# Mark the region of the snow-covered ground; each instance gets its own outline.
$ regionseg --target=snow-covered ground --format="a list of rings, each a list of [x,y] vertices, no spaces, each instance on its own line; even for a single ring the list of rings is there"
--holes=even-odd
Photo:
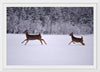
[[[25,35],[23,34],[7,34],[7,64],[10,65],[93,65],[93,35],[84,35],[83,37],[85,45],[86,46],[84,46],[79,43],[73,44],[73,43],[69,45],[67,44],[71,41],[71,37],[68,35],[42,35],[42,37],[47,43],[47,45],[41,45],[40,41],[36,40],[29,41],[27,45],[22,44],[21,42],[25,39]],[[81,37],[80,35],[79,37]]]

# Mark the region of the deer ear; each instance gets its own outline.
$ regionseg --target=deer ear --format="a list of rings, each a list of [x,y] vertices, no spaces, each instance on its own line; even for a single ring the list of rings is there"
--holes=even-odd
[[[73,34],[73,32],[70,33]]]

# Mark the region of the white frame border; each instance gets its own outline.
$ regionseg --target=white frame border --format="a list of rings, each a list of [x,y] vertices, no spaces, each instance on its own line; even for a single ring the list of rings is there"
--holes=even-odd
[[[33,68],[33,69],[48,68],[53,69],[57,68],[60,69],[58,68],[63,69],[81,69],[79,68],[84,69],[88,69],[86,68],[90,69],[88,68],[92,69],[90,68],[95,69],[96,69],[96,37],[95,39],[96,33],[96,20],[95,22],[96,18],[95,20],[96,16],[96,4],[61,4],[63,3],[59,4],[48,4],[50,3],[46,4],[22,4],[24,3],[20,4],[16,4],[10,3],[12,4],[3,4],[3,13],[4,11],[3,19],[4,21],[2,22],[5,22],[3,25],[3,32],[4,30],[3,39],[3,49],[4,47],[3,51],[4,55],[3,61],[5,61],[3,63],[5,68]],[[41,66],[31,65],[33,66],[29,65],[16,65],[18,66],[12,65],[10,66],[9,64],[7,67],[6,63],[7,64],[6,62],[6,7],[17,7],[15,6],[20,7],[65,7],[63,6],[68,7],[92,7],[90,6],[94,7],[94,39],[95,37],[94,42],[94,65],[82,65],[84,66],[80,65],[69,65],[71,66],[65,65],[67,66],[63,65],[59,65],[61,66],[57,65],[43,66],[39,65]]]
[[[59,1],[56,0],[51,0],[50,3],[57,3],[58,2],[58,3],[79,3],[80,5],[81,3],[87,3],[87,4],[90,4],[90,3],[95,3],[95,4],[98,4],[99,3],[100,5],[99,0],[87,0],[86,2],[85,0],[69,0],[68,1],[67,0],[65,1],[65,0],[59,0]],[[20,0],[18,1],[18,0],[14,0],[13,2],[12,0],[2,0],[2,1],[0,1],[1,8],[3,5],[2,4],[4,4],[4,3],[15,3],[16,4],[16,3],[40,3],[41,2],[41,3],[48,3],[49,0],[46,1],[46,0],[43,1],[43,0],[41,0],[38,2],[38,0],[35,1],[33,0],[33,1],[30,1],[30,0],[23,0],[22,1]],[[100,49],[99,48],[97,48],[98,51],[97,51],[97,56],[96,56],[97,57],[97,60],[96,60],[98,64],[96,65],[97,66],[97,69],[94,70],[94,69],[93,70],[88,70],[87,68],[86,70],[80,70],[79,68],[78,70],[71,70],[71,71],[67,70],[68,72],[79,72],[82,71],[82,72],[100,72],[100,67],[99,66],[100,66],[100,62],[99,61],[100,60],[100,57],[98,56],[100,54],[99,51]],[[98,29],[99,30],[99,25],[98,25],[100,23],[98,19],[100,18],[99,16],[96,16],[97,25],[96,26],[97,26],[97,29],[96,30]],[[1,24],[3,24],[2,20],[3,20],[3,17],[0,17],[1,20],[0,20],[1,22],[0,22],[1,24],[0,25],[2,26],[2,28],[0,28],[1,31],[4,32],[3,30],[3,26]],[[96,34],[94,37],[98,37],[96,35],[99,35],[99,32],[97,32],[95,31],[96,33],[98,33],[98,34]],[[97,40],[96,42],[98,42],[96,45],[99,47],[99,41]],[[0,44],[0,48],[4,48],[2,47],[1,43],[2,44],[2,42],[0,42],[1,44]],[[99,13],[97,13],[98,11],[100,12],[99,10],[98,10],[96,13],[99,15],[100,15]],[[3,64],[3,68],[5,69],[4,64]],[[22,72],[22,70],[17,70],[18,71]],[[98,8],[97,9],[99,9],[100,7],[99,6],[97,6]],[[2,58],[4,58],[4,55],[2,55]],[[41,72],[41,70],[37,72]],[[26,72],[26,69],[24,68],[25,69],[25,72]],[[57,68],[58,71],[60,70]],[[10,72],[10,71],[13,71],[10,69],[10,71],[9,71]],[[0,9],[2,11],[2,8]],[[0,13],[3,14],[3,12]],[[33,71],[33,70],[30,70],[30,71]],[[0,33],[2,35],[2,33]],[[3,36],[1,38],[3,38]],[[0,39],[1,41],[2,39]],[[65,71],[64,69],[63,71]],[[17,2],[15,3],[15,2]],[[98,39],[96,38],[96,39]],[[43,71],[44,72],[44,70]],[[4,42],[4,41],[3,41]],[[1,52],[2,53],[2,52]],[[3,54],[4,54],[4,53]],[[16,70],[15,70],[16,71]],[[62,72],[62,71],[61,72]]]

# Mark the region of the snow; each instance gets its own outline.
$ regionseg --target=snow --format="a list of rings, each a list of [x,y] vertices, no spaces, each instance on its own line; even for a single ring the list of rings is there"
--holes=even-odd
[[[25,35],[23,34],[7,34],[7,65],[93,65],[93,34],[89,35],[83,35],[83,39],[84,39],[85,46],[84,46],[79,43],[74,43],[76,44],[71,43],[70,45],[67,44],[71,41],[71,37],[68,35],[42,35],[42,37],[47,43],[47,45],[43,44],[42,46],[40,42],[41,41],[36,40],[32,40],[27,43],[27,45],[24,45],[25,43],[22,44],[21,42],[25,39]],[[78,36],[81,37],[81,36],[82,35]]]

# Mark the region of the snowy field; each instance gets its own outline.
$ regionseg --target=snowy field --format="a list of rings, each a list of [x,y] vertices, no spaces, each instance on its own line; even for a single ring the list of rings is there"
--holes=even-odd
[[[71,37],[68,35],[42,35],[42,37],[47,43],[47,45],[41,45],[40,41],[36,40],[32,41],[34,40],[28,42],[27,45],[25,45],[21,43],[25,38],[26,36],[23,34],[7,34],[7,65],[93,65],[93,35],[84,35],[83,37],[85,45],[86,46],[84,46],[79,43],[73,44],[72,42],[69,46],[68,44],[71,40]],[[80,35],[79,37],[81,37]]]

